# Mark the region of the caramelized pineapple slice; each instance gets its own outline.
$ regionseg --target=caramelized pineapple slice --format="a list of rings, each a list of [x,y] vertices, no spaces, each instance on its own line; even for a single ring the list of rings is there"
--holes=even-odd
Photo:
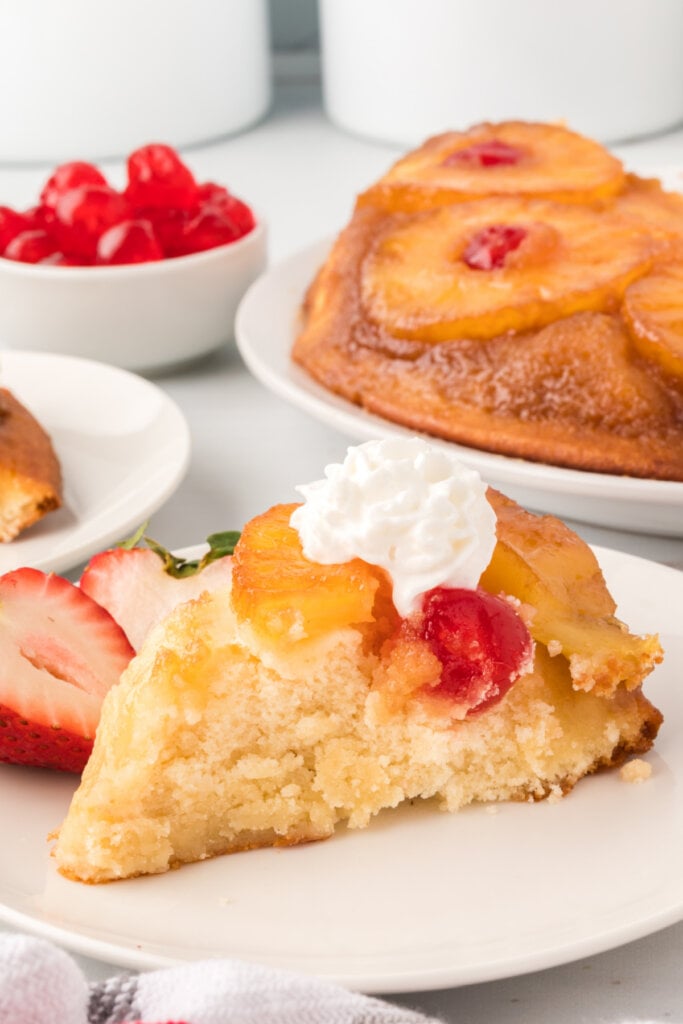
[[[357,558],[342,564],[324,565],[312,562],[304,556],[297,531],[288,524],[296,504],[276,506],[247,523],[236,547],[233,559],[233,606],[239,619],[248,622],[259,637],[270,643],[295,642],[348,626],[376,625],[378,630],[388,629],[388,620],[397,617],[391,598],[391,585],[384,571]]]
[[[665,191],[658,180],[640,178],[634,175],[627,175],[626,187],[611,205],[612,212],[631,222],[661,241],[664,251],[681,252],[683,248],[683,195],[675,192]]]
[[[623,311],[624,317],[635,345],[642,355],[658,364],[668,373],[683,379],[683,262],[658,268],[629,287],[624,296]]]
[[[638,637],[628,632],[627,627],[614,615],[616,608],[596,559],[589,547],[559,520],[551,516],[534,516],[491,488],[487,494],[497,514],[497,544],[490,564],[481,579],[481,585],[490,592],[512,595],[531,608],[530,632],[536,641],[545,645],[553,656],[561,654],[567,658],[575,688],[608,695],[622,682],[628,689],[634,689],[662,658],[661,646],[655,636]]]
[[[496,512],[498,541],[490,564],[481,579],[481,586],[490,593],[513,596],[522,603],[532,637],[554,656],[562,654],[567,659],[575,688],[610,695],[622,683],[629,689],[636,688],[662,656],[657,637],[635,637],[615,616],[615,607],[593,553],[579,537],[552,516],[534,516],[491,489],[487,494]],[[298,534],[288,523],[296,505],[279,505],[250,521],[244,528],[233,558],[233,606],[238,617],[269,645],[292,644],[352,625],[362,630],[375,651],[388,636],[396,634],[400,621],[392,602],[390,580],[384,571],[357,558],[344,564],[322,565],[304,558]]]
[[[599,218],[587,208],[509,198],[444,207],[393,226],[379,238],[363,263],[361,286],[362,300],[369,318],[397,337],[433,342],[471,338],[488,339],[509,331],[534,330],[573,313],[611,309],[630,283],[647,272],[651,264],[654,243],[632,225],[603,212]]]
[[[384,177],[360,197],[359,205],[379,205],[387,209],[413,211],[479,197],[514,194],[571,203],[588,203],[613,197],[622,189],[625,177],[621,163],[600,145],[559,125],[518,122],[505,122],[498,124],[481,124],[465,132],[449,132],[431,139],[396,163]]]

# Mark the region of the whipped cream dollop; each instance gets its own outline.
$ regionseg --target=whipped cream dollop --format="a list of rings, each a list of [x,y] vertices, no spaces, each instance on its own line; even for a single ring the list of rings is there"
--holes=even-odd
[[[419,610],[422,595],[436,586],[474,588],[491,558],[496,540],[496,516],[486,497],[486,487],[477,472],[465,466],[444,449],[417,438],[372,441],[349,449],[343,463],[326,466],[325,479],[297,487],[305,502],[295,510],[289,522],[299,533],[305,557],[322,564],[342,563],[357,557],[386,569],[392,579],[394,604],[403,618]]]

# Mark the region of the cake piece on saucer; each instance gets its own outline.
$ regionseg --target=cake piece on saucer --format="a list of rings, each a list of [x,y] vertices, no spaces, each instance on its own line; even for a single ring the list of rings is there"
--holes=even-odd
[[[49,512],[60,507],[62,503],[62,482],[60,465],[48,434],[24,405],[7,388],[0,388],[0,542],[10,541]]]

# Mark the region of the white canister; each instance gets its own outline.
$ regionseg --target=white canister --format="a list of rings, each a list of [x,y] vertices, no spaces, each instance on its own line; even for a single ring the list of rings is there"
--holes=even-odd
[[[271,98],[269,30],[267,0],[117,0],[114,4],[91,0],[22,0],[0,5],[0,36],[3,56],[0,71],[0,162],[57,162],[76,158],[95,159],[123,156],[141,144],[156,140],[182,147],[239,131],[265,114]]]
[[[550,0],[320,0],[324,100],[328,116],[343,129],[379,140],[412,147],[431,134],[485,120],[565,121],[572,128],[608,143],[668,128],[683,119],[683,63],[679,57],[683,38],[683,2],[679,0],[573,0],[567,4]]]

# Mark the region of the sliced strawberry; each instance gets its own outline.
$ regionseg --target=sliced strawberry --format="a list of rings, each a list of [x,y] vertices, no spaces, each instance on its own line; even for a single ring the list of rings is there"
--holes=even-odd
[[[163,558],[150,548],[116,548],[95,555],[85,569],[80,582],[81,589],[110,613],[123,629],[135,650],[139,650],[145,637],[151,628],[167,616],[175,606],[200,596],[203,592],[217,589],[230,583],[231,574],[231,557],[225,556],[213,561],[194,574],[178,578],[167,572]]]
[[[75,773],[81,773],[92,751],[93,738],[79,735],[61,726],[47,726],[38,724],[12,710],[12,708],[0,703],[0,762],[46,768]]]
[[[0,668],[0,761],[80,772],[89,756],[105,693],[116,683],[134,653],[122,629],[109,614],[77,587],[61,577],[30,568],[21,568],[0,577],[0,642],[2,649]]]

